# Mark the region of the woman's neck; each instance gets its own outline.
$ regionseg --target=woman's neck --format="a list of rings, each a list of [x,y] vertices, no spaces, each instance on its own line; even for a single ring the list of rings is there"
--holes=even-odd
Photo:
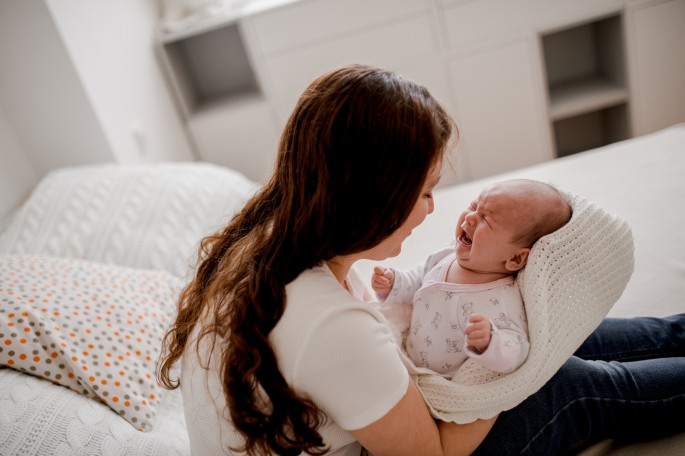
[[[355,261],[345,257],[341,257],[339,256],[327,261],[326,262],[330,270],[333,274],[339,283],[346,289],[348,289],[348,286],[346,282],[346,278],[352,265]]]

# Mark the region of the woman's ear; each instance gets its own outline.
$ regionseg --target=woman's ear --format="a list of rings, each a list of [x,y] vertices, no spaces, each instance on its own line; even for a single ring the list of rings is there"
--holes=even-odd
[[[516,272],[522,269],[526,265],[528,256],[531,249],[529,248],[521,248],[505,262],[505,269],[510,272]]]

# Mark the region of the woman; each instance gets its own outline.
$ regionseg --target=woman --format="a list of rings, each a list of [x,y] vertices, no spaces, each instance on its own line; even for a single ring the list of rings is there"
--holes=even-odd
[[[443,157],[454,134],[453,121],[424,88],[393,73],[367,66],[352,65],[323,74],[304,91],[282,135],[276,169],[271,179],[226,228],[202,241],[200,269],[181,297],[178,318],[165,339],[166,353],[161,366],[161,380],[166,387],[178,387],[171,373],[175,361],[182,360],[180,381],[193,453],[207,455],[243,449],[250,454],[360,454],[361,444],[373,454],[466,454],[475,450],[502,454],[541,450],[557,454],[617,433],[605,430],[610,423],[601,410],[585,414],[562,413],[589,393],[612,402],[621,417],[637,410],[643,415],[627,424],[666,423],[685,405],[685,359],[657,360],[672,370],[656,374],[637,365],[620,364],[627,377],[639,373],[638,392],[624,391],[621,376],[574,357],[541,391],[499,418],[462,425],[434,422],[402,364],[384,317],[365,302],[364,285],[351,266],[359,259],[381,260],[398,254],[406,237],[433,211],[432,191],[439,180]],[[669,330],[665,320],[649,320],[656,334],[672,335],[673,355],[683,356],[684,337]],[[590,422],[587,433],[578,437],[570,435],[577,425]],[[602,344],[614,331],[608,327],[599,333]],[[637,327],[630,335],[637,337],[647,330],[627,323],[624,328]],[[612,382],[615,390],[595,391]],[[626,343],[618,347],[632,352]],[[683,326],[682,317],[673,324]],[[596,353],[588,344],[589,355]]]

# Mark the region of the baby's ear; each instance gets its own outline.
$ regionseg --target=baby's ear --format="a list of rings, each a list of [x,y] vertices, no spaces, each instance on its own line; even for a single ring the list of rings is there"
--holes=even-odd
[[[520,248],[514,255],[505,262],[505,269],[510,272],[516,272],[522,269],[526,264],[530,250],[530,248]]]

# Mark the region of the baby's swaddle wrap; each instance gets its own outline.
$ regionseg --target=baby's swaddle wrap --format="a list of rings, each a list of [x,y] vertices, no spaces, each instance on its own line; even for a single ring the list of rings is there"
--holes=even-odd
[[[445,378],[426,369],[416,367],[406,354],[403,343],[409,324],[412,306],[404,305],[390,307],[381,305],[381,309],[392,325],[395,335],[403,348],[403,360],[412,378],[422,393],[434,417],[446,421],[465,423],[492,417],[519,404],[543,386],[601,322],[625,289],[634,267],[634,252],[632,232],[626,221],[578,195],[559,189],[574,210],[571,220],[559,230],[540,239],[531,250],[527,265],[517,277],[526,308],[531,348],[527,359],[519,369],[509,374],[502,374],[487,369],[472,359],[467,360],[452,379]]]

